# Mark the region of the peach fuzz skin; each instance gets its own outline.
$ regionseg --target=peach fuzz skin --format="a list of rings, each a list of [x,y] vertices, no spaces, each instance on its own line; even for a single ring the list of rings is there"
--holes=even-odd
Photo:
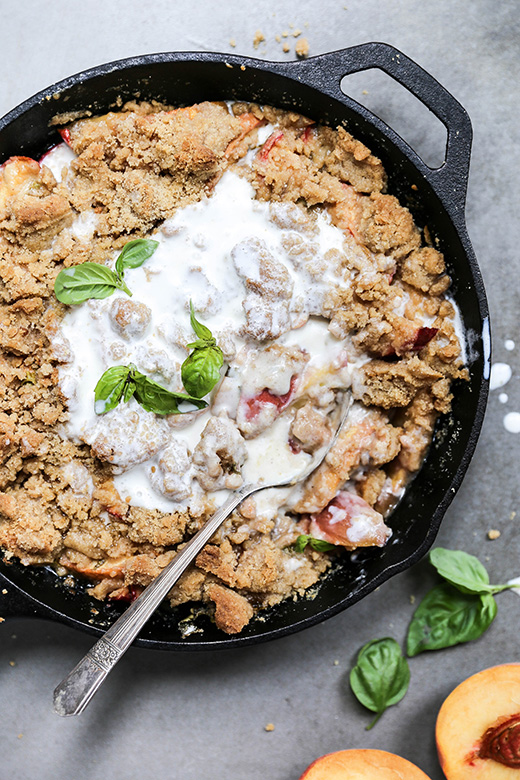
[[[487,745],[482,739],[489,729],[496,729],[516,715],[520,716],[520,662],[488,668],[468,678],[453,690],[443,703],[438,715],[436,727],[436,741],[440,763],[447,780],[512,780],[520,778],[520,768],[505,765],[494,759],[480,755]],[[511,749],[511,741],[507,749]]]
[[[301,776],[299,780],[429,780],[428,776],[414,764],[399,756],[388,752],[372,749],[352,749],[330,753],[319,758],[310,765]]]

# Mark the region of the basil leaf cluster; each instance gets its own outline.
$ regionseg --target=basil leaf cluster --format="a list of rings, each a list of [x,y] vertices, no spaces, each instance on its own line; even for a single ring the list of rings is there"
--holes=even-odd
[[[220,370],[223,365],[223,354],[210,330],[196,319],[194,308],[190,299],[190,320],[192,328],[198,338],[195,342],[188,344],[188,348],[193,350],[183,363],[181,367],[181,377],[186,391],[195,398],[201,398],[209,393],[220,379]]]
[[[55,280],[54,291],[57,298],[60,302],[70,305],[82,303],[89,299],[103,299],[109,296],[117,289],[121,290],[130,296],[133,295],[124,280],[124,273],[126,269],[140,267],[155,251],[159,242],[149,239],[135,239],[126,244],[116,260],[114,271],[103,265],[91,262],[86,262],[60,271]]]
[[[324,540],[318,539],[307,534],[300,534],[296,540],[294,547],[295,551],[300,553],[304,551],[305,547],[308,545],[313,549],[317,551],[327,551],[335,549],[337,546]]]
[[[380,639],[373,640],[364,645],[358,654],[357,661],[350,674],[350,686],[354,694],[361,704],[376,714],[376,718],[367,726],[367,730],[372,728],[387,708],[399,702],[404,696],[409,686],[410,678],[410,671],[407,660],[402,654],[399,645],[394,639],[388,637]]]
[[[407,635],[407,655],[414,656],[426,650],[434,650],[452,646],[479,638],[487,629],[497,614],[497,606],[493,594],[515,586],[506,584],[498,585],[490,585],[488,572],[477,558],[464,552],[437,548],[430,552],[430,562],[445,581],[428,592],[414,613]]]
[[[127,403],[132,397],[147,411],[162,415],[173,414],[179,414],[193,409],[179,409],[179,403],[187,402],[198,409],[202,409],[207,406],[206,402],[184,393],[171,392],[139,371],[133,363],[126,366],[114,366],[106,370],[97,383],[95,389],[95,410],[97,414],[104,414],[113,409],[121,402]]]

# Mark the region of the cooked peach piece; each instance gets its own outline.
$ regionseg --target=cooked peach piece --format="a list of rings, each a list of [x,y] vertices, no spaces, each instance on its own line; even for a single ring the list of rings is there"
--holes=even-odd
[[[361,780],[365,778],[369,780],[429,780],[428,776],[413,763],[397,755],[384,751],[372,749],[352,749],[330,753],[319,758],[308,767],[299,780]]]
[[[391,535],[391,531],[384,523],[383,516],[372,508],[364,499],[357,495],[346,491],[340,491],[334,499],[319,513],[311,515],[310,532],[311,536],[351,549],[368,546],[383,546]]]
[[[28,157],[16,156],[8,159],[4,164],[0,166],[0,211],[2,211],[6,204],[8,199],[20,193],[23,188],[28,188],[36,182],[40,171],[40,166],[36,161]]]
[[[452,691],[440,709],[436,726],[436,739],[439,758],[445,776],[450,780],[510,780],[520,777],[520,663],[512,663],[488,668],[468,678]]]

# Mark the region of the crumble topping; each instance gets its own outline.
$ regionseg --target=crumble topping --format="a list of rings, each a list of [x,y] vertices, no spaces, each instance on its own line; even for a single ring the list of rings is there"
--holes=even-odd
[[[333,554],[308,547],[296,553],[294,544],[302,533],[345,550],[384,545],[391,534],[391,510],[422,463],[438,415],[450,409],[452,379],[465,377],[463,336],[456,305],[445,295],[450,283],[441,254],[424,240],[409,211],[387,192],[382,163],[344,128],[325,128],[293,112],[246,104],[204,103],[179,110],[157,104],[129,103],[121,111],[63,124],[63,142],[39,161],[11,157],[0,170],[0,546],[25,565],[46,564],[89,578],[93,597],[132,600],[161,570],[232,489],[262,476],[270,481],[305,466],[332,435],[331,417],[343,390],[351,388],[355,402],[344,430],[318,470],[298,488],[273,488],[246,500],[221,528],[168,595],[171,603],[204,602],[222,631],[239,633],[259,609],[305,593],[328,568]],[[131,364],[170,392],[182,392],[181,366],[194,339],[189,316],[190,299],[200,320],[211,330],[226,362],[205,410],[163,415],[144,410],[134,398],[101,415],[93,403],[94,386],[107,367]],[[57,301],[52,291],[58,271],[91,261],[113,269],[117,255],[130,240],[144,237],[158,241],[157,251],[141,266],[127,272],[132,297],[119,290],[109,297],[67,307]]]

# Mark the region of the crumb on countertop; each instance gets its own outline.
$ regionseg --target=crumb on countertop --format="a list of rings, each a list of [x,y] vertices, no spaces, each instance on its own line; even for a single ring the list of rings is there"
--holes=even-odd
[[[236,43],[235,39],[230,39],[229,44],[232,48],[236,47]]]
[[[300,38],[297,42],[295,48],[295,52],[298,57],[303,58],[307,57],[309,53],[309,46],[308,42],[306,38]]]
[[[257,48],[261,42],[265,41],[265,37],[261,31],[262,30],[257,30],[255,33],[253,41],[253,45],[256,49]]]
[[[273,723],[267,723],[264,729],[267,732],[271,732],[275,730],[275,727]]]
[[[489,540],[494,540],[500,537],[501,533],[499,530],[495,529],[490,529],[487,534]]]
[[[288,43],[284,43],[283,47],[282,48],[285,53],[288,53],[290,50],[290,45]]]

